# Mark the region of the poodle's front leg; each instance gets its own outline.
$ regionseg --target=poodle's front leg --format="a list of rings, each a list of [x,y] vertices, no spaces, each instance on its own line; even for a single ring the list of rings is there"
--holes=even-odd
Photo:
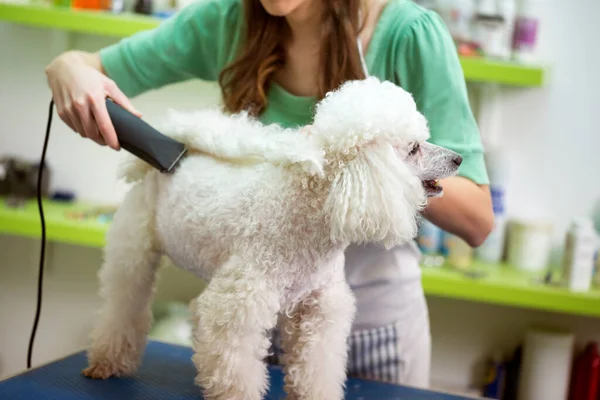
[[[104,302],[92,332],[91,345],[88,351],[88,368],[83,371],[84,375],[92,378],[101,379],[133,373],[138,366],[146,341],[146,336],[151,326],[151,299],[154,291],[156,275],[160,257],[153,244],[153,206],[148,199],[143,186],[136,186],[129,192],[115,216],[109,232],[103,265],[99,273],[100,285],[100,294]]]
[[[266,366],[264,362],[270,344],[266,333],[275,326],[279,309],[279,291],[272,286],[258,269],[238,258],[233,257],[218,270],[203,293],[191,304],[194,320],[193,346],[195,351],[193,360],[198,372],[196,382],[202,389],[206,400],[261,400],[266,391],[268,383]]]
[[[347,343],[355,310],[355,300],[350,288],[345,281],[340,281],[328,287],[312,292],[293,308],[291,312],[283,316],[281,323],[281,334],[283,353],[283,363],[285,370],[285,388],[290,400],[340,400],[344,398],[344,385],[346,378]]]

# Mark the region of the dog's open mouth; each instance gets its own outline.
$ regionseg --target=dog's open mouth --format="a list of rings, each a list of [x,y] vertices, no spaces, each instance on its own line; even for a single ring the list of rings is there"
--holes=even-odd
[[[441,195],[443,189],[438,180],[426,180],[422,182],[422,183],[428,197],[433,197]]]

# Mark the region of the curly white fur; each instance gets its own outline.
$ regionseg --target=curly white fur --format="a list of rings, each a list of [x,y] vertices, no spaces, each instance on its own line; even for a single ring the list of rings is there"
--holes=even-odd
[[[455,154],[444,149],[443,168],[423,161],[414,147],[428,138],[427,122],[418,111],[410,94],[390,83],[371,78],[347,83],[319,103],[309,134],[272,125],[267,128],[245,114],[229,116],[213,111],[171,115],[163,132],[186,143],[191,151],[172,175],[162,175],[135,158],[124,168],[124,177],[135,184],[116,214],[108,235],[105,261],[100,274],[105,302],[92,338],[87,376],[99,378],[132,373],[138,365],[150,323],[150,307],[159,255],[168,255],[174,263],[209,281],[207,289],[193,302],[195,363],[198,373],[196,381],[207,399],[230,400],[261,400],[267,386],[265,359],[269,345],[266,335],[279,321],[282,330],[287,391],[291,399],[326,400],[342,399],[346,360],[346,344],[355,310],[354,298],[344,278],[344,250],[350,242],[379,242],[389,247],[405,243],[416,235],[416,217],[426,202],[427,193],[422,184],[423,167],[444,172],[443,178],[457,169]]]

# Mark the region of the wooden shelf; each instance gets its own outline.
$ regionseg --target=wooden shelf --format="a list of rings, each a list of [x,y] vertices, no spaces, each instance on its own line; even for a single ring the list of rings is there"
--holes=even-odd
[[[425,294],[484,303],[594,317],[600,317],[600,287],[585,293],[573,293],[564,288],[542,283],[535,280],[532,276],[505,265],[488,265],[477,263],[467,273],[454,270],[448,267],[434,268],[423,268],[423,283]],[[88,212],[91,216],[98,207],[91,204],[73,204],[44,201],[44,210],[47,240],[51,241],[99,248],[104,246],[106,233],[111,221],[103,221],[93,217],[79,220],[70,216]],[[30,201],[22,208],[17,209],[6,207],[4,199],[0,198],[0,234],[23,236],[36,239],[41,237],[41,225],[36,201]]]
[[[73,32],[109,36],[119,38],[129,36],[140,31],[154,28],[161,23],[163,19],[129,13],[117,14],[104,11],[75,10],[71,8],[32,4],[17,4],[8,2],[0,3],[0,20],[35,27],[64,30]],[[544,84],[544,69],[538,66],[528,66],[515,63],[490,60],[484,58],[468,57],[461,57],[461,62],[466,80],[471,82],[494,83],[522,87],[538,87]]]

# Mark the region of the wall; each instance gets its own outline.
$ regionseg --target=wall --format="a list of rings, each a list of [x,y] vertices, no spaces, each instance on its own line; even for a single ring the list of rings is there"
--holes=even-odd
[[[538,51],[540,62],[549,66],[547,87],[531,90],[522,90],[502,87],[500,101],[502,145],[510,149],[511,161],[507,205],[510,213],[518,217],[554,219],[556,236],[559,240],[573,215],[589,214],[595,201],[600,198],[600,187],[592,182],[597,182],[596,171],[600,170],[600,159],[597,155],[597,150],[600,146],[600,135],[595,121],[600,104],[600,77],[596,72],[600,66],[600,53],[591,49],[597,48],[597,39],[600,33],[595,16],[600,13],[600,2],[593,0],[579,0],[568,2],[557,0],[533,0],[538,4],[542,21]]]
[[[600,15],[600,3],[594,0],[546,0],[540,3],[543,20],[539,56],[551,66],[548,87],[534,90],[501,89],[499,104],[502,145],[511,150],[510,179],[508,190],[508,208],[512,215],[536,217],[551,216],[556,224],[556,241],[560,241],[562,232],[574,214],[587,213],[600,191],[595,174],[600,168],[600,159],[594,154],[600,146],[600,138],[593,124],[600,105],[600,77],[592,72],[600,70],[600,55],[595,51],[598,33],[594,16]],[[600,339],[600,324],[598,320],[436,298],[429,299],[434,342],[433,374],[436,381],[462,386],[481,378],[474,372],[484,356],[497,347],[508,349],[517,342],[524,329],[531,324],[544,323],[570,326],[581,340]],[[0,143],[0,153],[13,153],[33,159],[40,157],[49,99],[43,68],[61,48],[62,35],[51,35],[48,31],[0,24]],[[45,300],[35,361],[40,362],[60,356],[83,346],[97,305],[95,274],[100,264],[101,253],[97,250],[61,245],[52,245],[44,296]],[[34,305],[37,242],[20,238],[0,237],[0,343],[0,377],[24,367],[25,354]],[[125,187],[113,180],[120,155],[77,137],[55,117],[48,155],[55,186],[75,189],[82,198],[103,202],[119,201]],[[150,122],[160,117],[166,107],[203,106],[215,102],[217,91],[213,85],[197,82],[189,82],[137,97],[134,102]],[[186,273],[168,268],[159,287],[158,298],[188,297],[197,293],[199,282],[189,280]],[[93,50],[110,43],[110,39],[76,35],[72,37],[74,47]]]

